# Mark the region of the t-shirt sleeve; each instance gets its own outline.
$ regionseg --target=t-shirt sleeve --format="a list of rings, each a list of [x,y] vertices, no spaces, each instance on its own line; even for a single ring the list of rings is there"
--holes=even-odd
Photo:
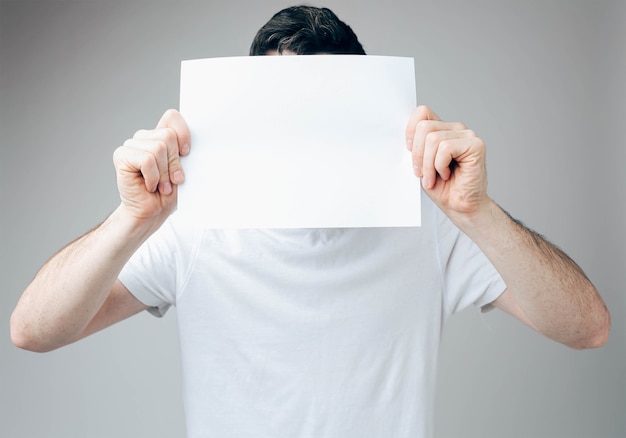
[[[149,306],[148,311],[152,314],[159,317],[163,316],[171,306],[175,304],[178,266],[175,236],[170,222],[166,221],[161,228],[147,239],[144,243],[133,255],[122,270],[118,278],[130,292],[134,296],[145,305]]]
[[[439,254],[444,284],[444,306],[448,315],[458,312],[472,304],[483,309],[488,309],[489,305],[504,292],[506,286],[500,275],[480,249],[472,240],[455,226],[442,212],[438,211],[438,230]]]

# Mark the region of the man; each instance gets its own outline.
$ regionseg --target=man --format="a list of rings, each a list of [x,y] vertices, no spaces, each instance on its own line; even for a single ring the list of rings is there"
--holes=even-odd
[[[121,204],[100,226],[61,250],[42,268],[19,301],[11,320],[12,340],[20,347],[43,352],[71,343],[145,309],[160,316],[172,305],[177,306],[184,374],[185,406],[189,436],[411,437],[431,435],[436,361],[441,330],[450,314],[469,305],[500,308],[552,339],[577,349],[604,345],[609,331],[609,314],[593,285],[565,254],[511,218],[486,195],[485,143],[462,124],[441,121],[428,107],[418,107],[411,116],[406,129],[407,146],[423,188],[423,227],[388,229],[268,230],[226,231],[182,228],[171,214],[176,204],[177,186],[185,180],[179,157],[190,154],[190,134],[182,117],[174,109],[165,113],[154,130],[140,130],[114,154]],[[327,9],[300,7],[280,11],[256,35],[250,55],[338,53],[366,54],[351,29]]]

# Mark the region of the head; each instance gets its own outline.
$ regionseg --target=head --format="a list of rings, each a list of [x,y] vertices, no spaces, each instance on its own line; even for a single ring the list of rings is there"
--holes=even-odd
[[[284,9],[277,13],[259,30],[252,43],[250,50],[250,56],[290,53],[300,55],[325,54],[352,54],[365,55],[365,52],[356,35],[349,26],[339,19],[330,9],[305,6],[296,6]]]

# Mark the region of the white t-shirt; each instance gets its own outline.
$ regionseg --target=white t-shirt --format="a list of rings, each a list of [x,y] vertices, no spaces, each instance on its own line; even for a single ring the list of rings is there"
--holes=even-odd
[[[441,331],[449,315],[469,305],[484,306],[499,296],[505,288],[503,281],[479,249],[445,217],[426,196],[422,196],[422,228],[396,228],[283,230],[202,230],[177,227],[175,214],[133,257],[119,277],[128,289],[156,314],[163,314],[171,304],[176,306],[182,355],[185,409],[188,437],[320,438],[427,437],[432,435],[436,368]]]

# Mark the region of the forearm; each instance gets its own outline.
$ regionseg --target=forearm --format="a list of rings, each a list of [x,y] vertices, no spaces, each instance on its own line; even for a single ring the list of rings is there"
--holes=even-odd
[[[508,303],[499,303],[502,309],[514,314],[540,332],[553,339],[574,348],[584,348],[602,345],[607,339],[610,322],[607,309],[595,288],[579,267],[563,252],[540,236],[513,219],[493,202],[489,201],[485,212],[473,218],[471,222],[457,224],[478,245],[502,276],[507,286],[507,294],[511,297]]]
[[[561,251],[511,218],[487,196],[486,147],[482,140],[460,123],[443,122],[427,107],[421,106],[414,111],[407,124],[406,134],[407,146],[412,154],[414,172],[422,181],[423,189],[454,223],[478,245],[505,281],[508,289],[493,304],[512,314],[548,337],[575,348],[600,346],[607,340],[610,324],[608,311],[596,290],[578,266]]]
[[[37,351],[48,351],[75,340],[96,314],[109,294],[121,270],[130,257],[150,233],[151,229],[141,226],[118,209],[98,227],[65,247],[54,256],[44,265],[24,292],[11,317],[11,334],[15,344]]]

